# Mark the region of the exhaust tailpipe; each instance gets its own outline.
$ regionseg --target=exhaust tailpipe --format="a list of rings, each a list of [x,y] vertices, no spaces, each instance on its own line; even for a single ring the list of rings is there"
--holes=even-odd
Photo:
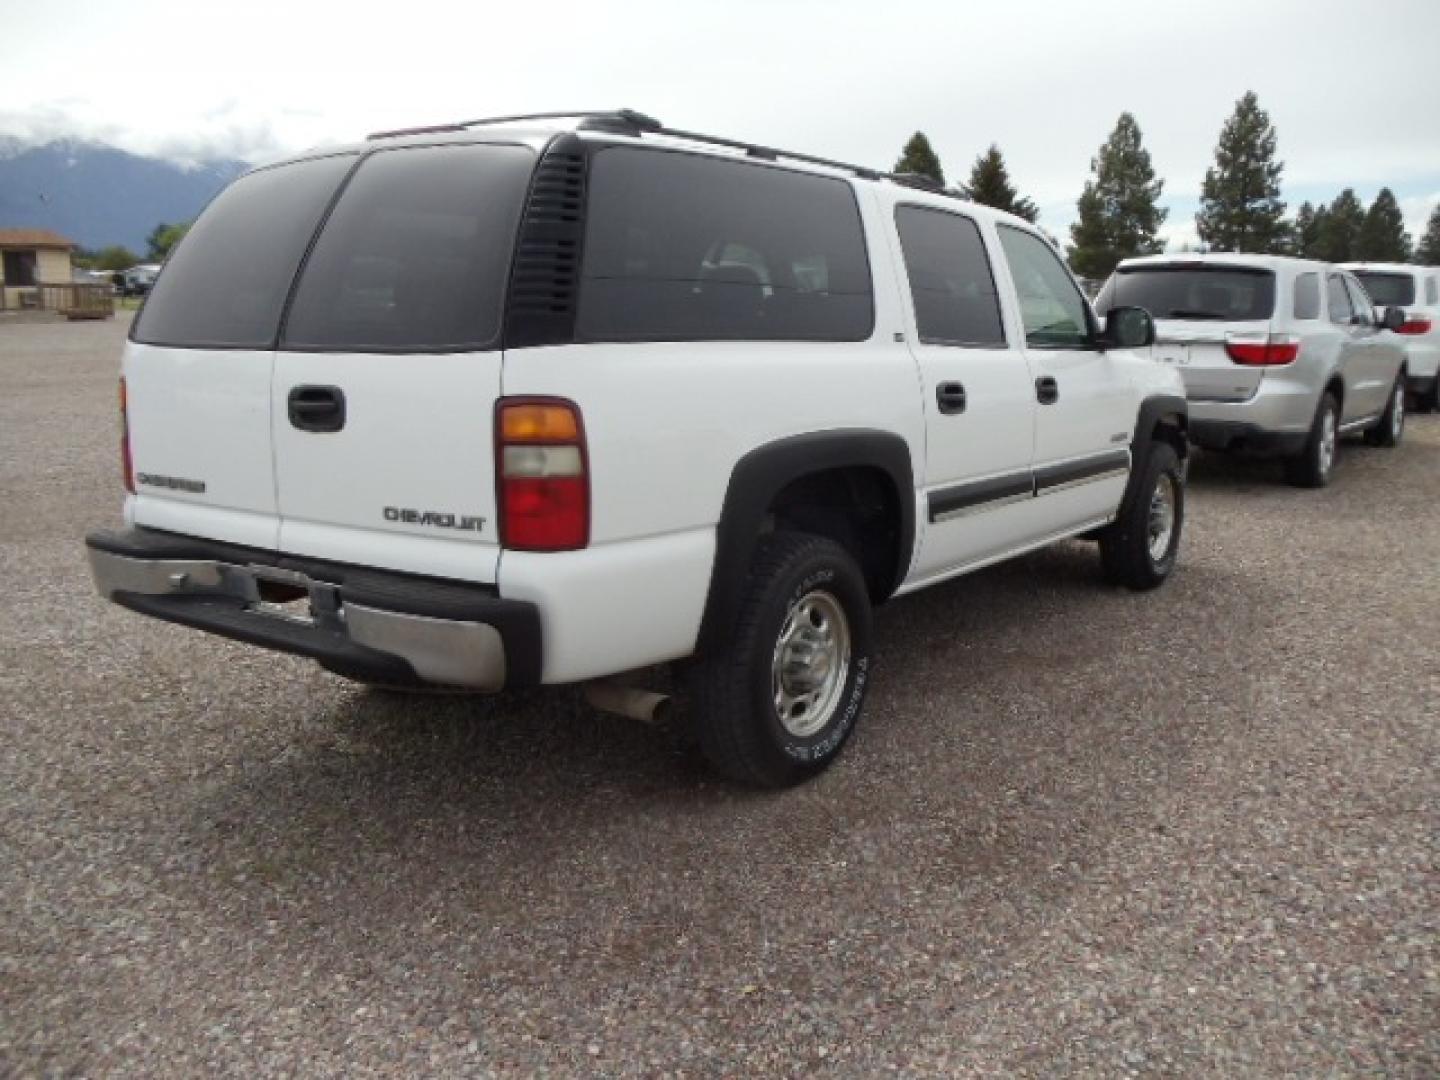
[[[597,681],[585,684],[584,695],[588,703],[597,710],[624,716],[649,724],[662,724],[668,719],[671,699],[668,695],[603,681]]]

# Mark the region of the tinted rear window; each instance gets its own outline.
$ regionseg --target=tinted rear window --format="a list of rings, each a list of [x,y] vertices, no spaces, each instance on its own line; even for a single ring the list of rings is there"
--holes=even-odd
[[[858,207],[851,187],[841,180],[704,156],[662,151],[607,148],[592,158],[577,335],[591,341],[764,340],[850,341],[868,338],[873,324],[871,284]]]
[[[1416,299],[1415,281],[1412,275],[1399,273],[1387,273],[1368,271],[1357,271],[1356,276],[1361,282],[1375,306],[1408,306],[1414,304]]]
[[[373,154],[362,163],[331,214],[302,273],[284,331],[283,347],[364,351],[457,351],[493,347],[498,343],[507,278],[515,237],[535,157],[527,148],[504,145],[469,145],[394,149]]]
[[[1180,319],[1226,321],[1268,320],[1274,312],[1275,282],[1273,272],[1229,267],[1157,266],[1119,270],[1107,285],[1101,298],[1102,312],[1116,306],[1137,306],[1145,308],[1155,319]]]
[[[304,161],[254,172],[237,180],[209,205],[168,260],[135,324],[133,340],[156,345],[269,348],[274,344],[283,305],[295,272],[327,203],[356,159],[351,154]]]
[[[904,205],[896,210],[896,221],[915,309],[918,333],[923,343],[995,346],[1005,345],[999,302],[989,261],[976,223],[967,217],[942,211]]]

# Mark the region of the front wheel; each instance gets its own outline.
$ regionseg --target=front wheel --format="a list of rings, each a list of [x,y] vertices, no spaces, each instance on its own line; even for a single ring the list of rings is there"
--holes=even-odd
[[[777,788],[793,785],[821,771],[837,758],[857,723],[871,677],[871,608],[863,576],[847,551],[830,539],[798,532],[779,532],[764,540],[751,566],[739,615],[727,649],[694,662],[689,677],[692,715],[701,749],[713,767],[726,778],[756,787]]]
[[[1166,442],[1152,442],[1146,460],[1140,464],[1140,483],[1122,507],[1118,518],[1100,534],[1100,550],[1103,570],[1108,581],[1136,590],[1157,588],[1170,575],[1176,562],[1185,509],[1185,481],[1182,467],[1175,449]]]
[[[1395,381],[1386,410],[1375,426],[1365,432],[1365,441],[1372,446],[1392,448],[1399,444],[1403,436],[1406,413],[1406,381],[1403,371]]]

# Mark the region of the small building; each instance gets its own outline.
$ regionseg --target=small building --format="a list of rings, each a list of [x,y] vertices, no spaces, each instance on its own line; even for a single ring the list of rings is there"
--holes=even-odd
[[[40,286],[69,284],[72,280],[71,254],[76,245],[69,240],[49,230],[29,228],[0,228],[0,310],[42,306]]]

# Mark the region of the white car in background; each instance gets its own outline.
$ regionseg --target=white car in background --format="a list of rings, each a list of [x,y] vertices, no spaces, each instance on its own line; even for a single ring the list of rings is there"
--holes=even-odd
[[[1361,282],[1377,309],[1394,306],[1404,309],[1406,319],[1396,332],[1404,338],[1407,356],[1408,386],[1419,411],[1434,411],[1440,408],[1440,268],[1391,263],[1350,263],[1345,265]]]

